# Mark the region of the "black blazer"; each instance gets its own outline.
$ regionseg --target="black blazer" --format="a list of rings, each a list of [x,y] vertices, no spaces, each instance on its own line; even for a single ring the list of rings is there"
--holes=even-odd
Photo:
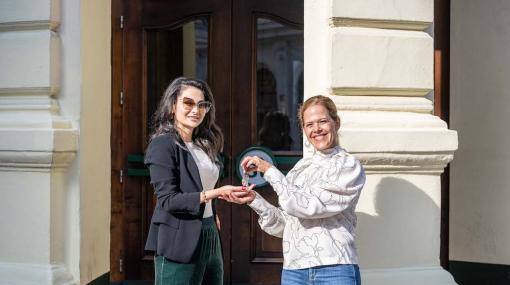
[[[145,248],[146,250],[155,251],[157,255],[161,255],[173,261],[186,263],[190,261],[199,240],[202,224],[202,220],[205,204],[200,204],[200,194],[202,187],[198,168],[191,154],[187,148],[178,144],[173,134],[164,134],[153,139],[147,149],[144,162],[150,169],[150,181],[154,188],[157,201],[151,221],[149,232]],[[213,214],[216,215],[215,208],[213,202]]]

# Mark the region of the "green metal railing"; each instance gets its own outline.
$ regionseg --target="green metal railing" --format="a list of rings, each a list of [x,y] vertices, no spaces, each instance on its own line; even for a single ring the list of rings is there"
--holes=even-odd
[[[144,154],[129,154],[127,157],[127,162],[131,165],[127,170],[127,175],[134,177],[150,177],[149,170],[145,166],[131,167],[133,163],[134,164],[143,164],[144,158]],[[275,161],[277,165],[294,165],[303,157],[299,156],[275,156]],[[224,155],[220,155],[220,159],[223,165],[227,165],[227,159]],[[225,177],[225,172],[223,167],[220,171],[220,178]]]

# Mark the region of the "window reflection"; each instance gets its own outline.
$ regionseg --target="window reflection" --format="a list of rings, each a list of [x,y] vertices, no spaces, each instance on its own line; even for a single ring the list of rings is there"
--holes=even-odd
[[[169,83],[174,79],[181,76],[191,77],[201,79],[207,81],[208,51],[208,17],[201,17],[173,28],[152,29],[146,31],[146,65],[147,107],[147,123],[151,124],[151,117],[155,110],[156,106]]]
[[[297,117],[298,109],[303,100],[303,30],[292,28],[269,19],[257,18],[257,117],[258,143],[275,151],[284,150],[302,150],[302,140]]]
[[[183,57],[182,61],[183,71],[183,76],[207,80],[207,60],[208,36],[207,19],[200,19],[184,24],[182,28],[183,42]]]

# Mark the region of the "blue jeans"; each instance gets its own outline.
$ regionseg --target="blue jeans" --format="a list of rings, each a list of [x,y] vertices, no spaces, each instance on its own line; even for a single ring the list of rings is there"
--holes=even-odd
[[[321,266],[303,269],[297,269],[291,270],[287,269],[283,269],[281,283],[283,285],[357,285],[361,284],[359,267],[355,264],[339,264],[337,265],[333,265]]]

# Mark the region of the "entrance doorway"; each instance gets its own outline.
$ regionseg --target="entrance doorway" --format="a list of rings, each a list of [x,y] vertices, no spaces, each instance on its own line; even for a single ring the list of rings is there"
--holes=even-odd
[[[153,255],[143,250],[154,205],[153,191],[148,181],[148,172],[141,163],[151,129],[151,117],[164,90],[173,79],[180,76],[195,77],[206,81],[210,84],[217,105],[216,118],[225,136],[224,153],[225,164],[220,184],[241,184],[235,169],[237,157],[250,147],[257,146],[271,150],[280,169],[289,170],[302,155],[302,138],[297,121],[297,109],[303,99],[303,1],[279,0],[198,0],[176,1],[146,0],[112,0],[112,43],[113,72],[112,117],[112,186],[111,281],[153,280]],[[258,216],[246,206],[234,205],[218,200],[217,207],[222,223],[221,236],[223,243],[226,284],[279,284],[282,264],[281,240],[263,233],[257,225]],[[269,186],[256,189],[269,201],[276,204],[276,196]]]

